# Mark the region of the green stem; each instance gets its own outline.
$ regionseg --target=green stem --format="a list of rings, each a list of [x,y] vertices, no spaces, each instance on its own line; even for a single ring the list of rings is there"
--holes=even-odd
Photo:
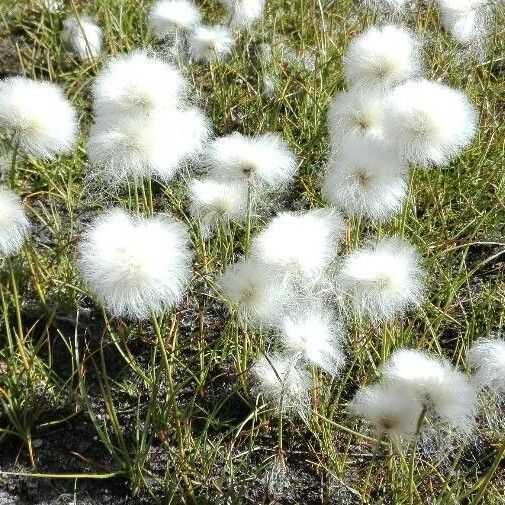
[[[499,448],[491,465],[483,479],[478,492],[472,501],[470,505],[477,505],[481,501],[488,486],[500,463],[505,454],[505,437]]]
[[[409,505],[413,505],[414,495],[414,471],[416,451],[418,441],[420,432],[425,419],[427,410],[424,406],[419,417],[416,429],[409,465]]]

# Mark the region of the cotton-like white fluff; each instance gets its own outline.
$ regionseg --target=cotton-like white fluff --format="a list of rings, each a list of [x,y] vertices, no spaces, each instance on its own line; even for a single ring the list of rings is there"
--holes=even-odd
[[[327,201],[332,205],[350,215],[362,216],[373,220],[386,221],[401,211],[407,192],[408,184],[407,175],[408,169],[398,158],[395,154],[362,142],[353,142],[349,141],[341,155],[333,158],[328,162],[328,170],[323,182],[322,192]]]
[[[422,403],[402,387],[396,384],[375,384],[359,389],[348,406],[350,412],[372,424],[379,433],[385,434],[395,442],[407,441],[415,436],[422,411]]]
[[[421,266],[419,255],[413,246],[399,238],[394,237],[379,239],[375,245],[354,250],[344,258],[336,281],[337,289],[341,289],[348,298],[354,311],[361,315],[367,316],[373,321],[378,322],[392,319],[410,307],[419,305],[422,301],[424,273]]]
[[[21,248],[29,233],[30,225],[24,209],[18,196],[10,190],[0,187],[0,257],[6,257],[17,253]]]
[[[339,372],[345,363],[345,357],[340,347],[342,341],[345,334],[345,329],[342,324],[335,320],[334,316],[328,310],[310,307],[297,313],[292,313],[284,318],[281,328],[281,337],[284,347],[289,351],[299,356],[308,362],[314,364],[330,374],[335,374]]]
[[[218,179],[229,180],[239,180],[269,189],[276,189],[285,186],[292,180],[297,168],[297,159],[287,143],[278,134],[270,133],[254,136],[245,136],[236,132],[229,135],[218,138],[210,144],[207,154],[207,162],[212,176]]]
[[[466,44],[478,40],[486,32],[486,24],[485,11],[486,3],[482,0],[438,0],[441,14],[442,23],[445,28],[458,43]]]
[[[49,13],[53,14],[57,13],[61,10],[63,6],[61,1],[57,0],[40,0],[41,6],[49,12]]]
[[[166,216],[159,215],[147,218],[137,215],[130,215],[120,209],[112,209],[102,214],[92,222],[78,246],[79,256],[77,264],[80,273],[99,303],[115,316],[142,320],[149,318],[151,314],[160,314],[180,302],[188,285],[191,273],[191,256],[188,233],[182,224]]]
[[[149,14],[149,24],[151,29],[158,39],[163,39],[167,37],[172,37],[188,33],[201,23],[201,16],[199,10],[193,2],[186,0],[159,0],[152,5]]]
[[[137,50],[130,54],[115,56],[108,61],[104,68],[95,80],[92,87],[93,105],[95,114],[102,117],[124,113],[131,114],[133,118],[140,113],[163,109],[172,110],[180,105],[187,88],[187,83],[177,68],[149,54],[145,51]]]
[[[385,138],[397,151],[399,156],[407,161],[424,165],[443,165],[459,154],[472,140],[476,131],[477,115],[475,109],[464,93],[433,81],[422,80],[420,81],[410,81],[393,89],[387,98],[384,117],[384,126]]]
[[[265,0],[221,0],[228,10],[230,14],[230,25],[236,28],[249,28],[262,16],[265,6]]]
[[[383,373],[384,379],[390,383],[394,383],[409,389],[416,398],[423,403],[428,412],[434,414],[462,433],[469,433],[473,429],[476,410],[476,394],[474,388],[463,374],[455,369],[447,360],[434,357],[425,352],[408,349],[401,349],[394,352],[384,366]]]
[[[230,54],[234,44],[234,40],[232,32],[224,26],[217,25],[213,26],[202,26],[195,27],[189,39],[189,48],[191,56],[195,61],[209,61],[215,59],[222,59]]]
[[[11,77],[0,81],[0,129],[14,137],[13,143],[19,143],[19,148],[24,152],[38,158],[46,160],[54,159],[57,155],[70,152],[76,143],[78,131],[77,115],[75,110],[58,85],[44,81],[35,81],[22,77]]]
[[[298,366],[296,362],[291,357],[280,354],[272,354],[260,357],[253,365],[250,370],[251,375],[254,385],[252,390],[254,394],[261,394],[271,407],[281,412],[297,411],[301,413],[309,406],[309,391],[311,384],[311,379],[309,374]]]
[[[474,371],[473,381],[479,389],[485,388],[492,393],[501,394],[505,394],[505,340],[496,338],[490,339],[480,339],[472,346],[468,352],[467,359]]]
[[[93,173],[98,176],[110,186],[117,186],[127,181],[138,182],[145,177],[152,177],[166,182],[174,177],[182,164],[193,160],[201,151],[209,135],[209,121],[196,107],[184,110],[157,111],[147,115],[135,116],[121,113],[117,118],[100,120],[92,126],[87,146],[88,156]]]
[[[420,44],[417,38],[407,29],[393,25],[386,25],[382,27],[372,27],[368,29],[352,41],[344,58],[344,75],[347,82],[350,86],[358,86],[379,88],[383,89],[394,86],[406,80],[419,76],[422,72],[422,61],[420,53]]]
[[[188,185],[190,209],[191,215],[199,220],[205,229],[210,229],[218,222],[242,221],[246,218],[248,201],[247,194],[247,187],[243,182],[237,181],[218,181],[208,178],[200,180],[194,178]]]
[[[62,38],[64,42],[79,59],[82,62],[95,59],[100,55],[102,42],[102,30],[92,19],[86,16],[69,16],[63,22]]]
[[[331,144],[334,150],[345,153],[349,141],[355,139],[362,139],[371,143],[380,145],[383,141],[383,119],[384,97],[382,93],[367,89],[354,89],[350,91],[338,93],[331,102],[328,112],[327,121]]]
[[[281,320],[285,310],[291,299],[291,292],[287,283],[274,274],[271,268],[261,263],[249,260],[243,260],[228,266],[224,274],[218,279],[218,283],[225,299],[238,310],[239,315],[254,324],[273,325]]]
[[[264,230],[254,237],[251,243],[251,257],[271,266],[280,273],[317,281],[335,257],[346,231],[346,223],[339,212],[329,209],[316,209],[302,212],[283,212],[278,214],[268,225]]]

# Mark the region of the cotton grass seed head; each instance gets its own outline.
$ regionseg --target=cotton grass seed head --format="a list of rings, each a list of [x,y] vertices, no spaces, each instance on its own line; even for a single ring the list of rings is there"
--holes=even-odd
[[[375,384],[359,389],[348,406],[351,413],[362,418],[373,426],[380,434],[384,434],[397,443],[408,441],[414,437],[422,411],[422,403],[416,398],[410,394],[406,393],[405,389],[396,384]]]
[[[266,402],[276,411],[285,413],[294,412],[303,413],[307,408],[309,404],[309,391],[311,384],[311,379],[309,374],[299,366],[299,364],[289,356],[280,354],[271,354],[260,357],[253,365],[250,371],[253,384],[252,394],[261,394]]]
[[[365,316],[376,322],[389,320],[400,314],[410,307],[419,305],[422,300],[424,274],[418,253],[413,246],[399,238],[380,238],[375,245],[354,250],[344,258],[337,279],[337,289],[342,289],[350,302],[352,309],[360,315]]]
[[[218,60],[223,59],[230,54],[234,43],[233,33],[224,26],[217,25],[213,26],[205,26],[201,25],[194,29],[189,39],[189,48],[191,56],[195,61],[200,62],[210,61],[216,59]]]
[[[284,348],[309,363],[317,366],[328,373],[335,375],[340,371],[345,363],[345,357],[340,347],[342,341],[345,335],[345,327],[337,321],[330,311],[314,307],[309,307],[297,313],[291,313],[283,319],[281,329],[281,338]]]
[[[385,138],[397,151],[399,156],[409,162],[424,165],[443,165],[459,154],[472,141],[476,131],[477,115],[475,109],[464,93],[439,83],[425,80],[407,82],[392,90],[387,99],[384,117],[384,126]]]
[[[282,319],[285,310],[291,299],[291,292],[287,283],[273,272],[271,268],[262,263],[249,260],[243,260],[228,266],[225,272],[218,280],[218,284],[224,297],[230,305],[236,309],[240,317],[254,324],[273,325]]]
[[[247,187],[242,181],[219,181],[207,178],[201,180],[193,179],[188,185],[190,209],[191,215],[200,221],[204,229],[209,229],[219,222],[229,222],[231,221],[240,222],[245,219],[247,212]]]
[[[312,280],[318,280],[335,256],[346,231],[346,225],[342,216],[339,212],[329,209],[316,209],[302,212],[281,212],[271,221],[265,229],[253,238],[251,245],[251,256],[273,268],[280,273],[297,278],[306,278]]]
[[[230,16],[230,22],[231,26],[238,29],[249,28],[262,16],[265,6],[265,0],[220,0],[223,5],[228,9]]]
[[[186,0],[161,0],[154,3],[151,8],[149,14],[149,26],[158,39],[183,35],[188,33],[201,23],[201,16],[199,10],[193,2]]]
[[[297,160],[287,143],[278,134],[270,133],[254,136],[246,136],[236,132],[229,135],[218,138],[209,145],[207,160],[211,175],[217,179],[245,181],[257,188],[264,188],[270,190],[282,188],[291,181],[297,168]]]
[[[29,233],[30,225],[24,209],[18,196],[10,190],[0,187],[0,258],[10,256],[17,253],[21,248]]]
[[[473,379],[476,386],[480,389],[486,388],[491,393],[501,395],[505,394],[505,340],[497,338],[480,339],[468,350],[467,360],[473,369],[474,373]]]
[[[384,221],[388,220],[401,211],[407,193],[408,183],[407,168],[394,153],[367,145],[362,142],[349,142],[342,154],[331,158],[328,163],[326,175],[323,182],[322,192],[327,201],[332,205],[350,215],[362,216],[372,220]]]
[[[386,381],[406,388],[432,413],[460,432],[467,434],[471,432],[474,426],[474,419],[476,411],[476,394],[474,388],[462,373],[453,368],[447,360],[434,357],[425,352],[408,349],[401,349],[394,352],[386,363],[383,370],[383,376]]]
[[[104,117],[121,113],[130,114],[135,117],[140,113],[149,113],[155,110],[171,110],[179,106],[187,91],[187,83],[178,69],[143,50],[138,50],[129,54],[112,57],[106,64],[104,68],[94,81],[92,89],[94,111],[97,116]]]
[[[383,140],[383,117],[384,97],[382,93],[372,91],[368,89],[354,89],[350,91],[338,93],[331,102],[328,112],[327,119],[331,145],[336,152],[344,152],[349,141],[355,139],[362,139],[374,144],[381,144]]]
[[[141,320],[149,318],[151,314],[160,314],[180,302],[187,287],[191,273],[190,267],[191,259],[188,234],[184,226],[167,216],[143,217],[139,215],[131,215],[120,209],[112,209],[102,214],[92,222],[78,246],[79,258],[77,264],[80,273],[99,303],[115,316]]]
[[[102,30],[92,19],[86,16],[69,16],[63,22],[63,26],[62,37],[63,41],[78,58],[80,61],[84,62],[98,58],[100,54],[102,42]]]
[[[78,131],[77,116],[75,109],[64,95],[60,87],[52,83],[44,81],[35,81],[22,77],[11,77],[0,81],[0,129],[14,137],[13,143],[19,143],[19,148],[25,153],[44,160],[53,160],[57,155],[70,152],[76,143]]]
[[[383,89],[392,87],[406,80],[419,76],[422,72],[422,62],[420,52],[420,44],[418,40],[409,30],[393,25],[386,25],[382,27],[372,27],[368,29],[352,41],[344,58],[344,74],[348,85]]]
[[[469,44],[477,41],[483,37],[487,30],[488,26],[488,20],[486,14],[489,3],[483,0],[438,0],[441,16],[442,23],[444,27],[457,42],[463,44]]]
[[[88,155],[93,175],[97,176],[110,187],[116,187],[128,181],[138,183],[143,177],[151,177],[163,181],[167,181],[174,177],[182,164],[190,162],[199,155],[209,135],[209,121],[196,107],[183,110],[161,111],[152,112],[149,116],[142,115],[138,116],[121,114],[112,119],[99,120],[92,126],[88,142]]]

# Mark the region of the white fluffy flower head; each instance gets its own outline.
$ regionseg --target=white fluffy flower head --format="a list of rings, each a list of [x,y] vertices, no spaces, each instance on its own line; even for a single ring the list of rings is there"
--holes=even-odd
[[[347,83],[351,86],[369,86],[382,89],[391,87],[406,80],[419,76],[422,71],[422,66],[419,42],[411,32],[401,27],[393,25],[386,25],[380,28],[371,27],[353,40],[350,44],[344,59],[344,73]]]
[[[414,247],[399,238],[382,238],[372,247],[366,247],[353,251],[343,259],[337,282],[337,289],[343,289],[350,301],[353,309],[359,314],[369,317],[373,321],[378,322],[391,319],[410,307],[420,305],[422,298],[424,273],[420,264],[420,259]]]
[[[311,384],[311,380],[309,374],[305,370],[301,369],[293,359],[288,356],[277,354],[261,356],[251,368],[251,375],[254,383],[253,390],[253,394],[262,394],[265,400],[275,409],[282,412],[296,411],[302,413],[308,407],[309,401],[309,389]]]
[[[88,143],[88,155],[94,175],[98,175],[100,179],[112,187],[120,185],[128,181],[137,183],[143,178],[148,176],[164,181],[171,180],[184,163],[192,161],[201,151],[209,135],[209,121],[196,107],[184,110],[162,111],[154,112],[147,116],[143,115],[135,116],[120,114],[117,118],[101,120],[92,126]]]
[[[410,162],[425,165],[443,165],[459,154],[472,140],[476,131],[477,115],[475,109],[464,93],[433,81],[422,80],[420,81],[410,81],[392,90],[387,99],[384,120],[385,137],[403,159]]]
[[[208,178],[200,180],[194,179],[188,184],[190,207],[190,212],[192,216],[198,218],[201,222],[204,228],[210,228],[220,221],[226,222],[233,221],[239,222],[245,219],[247,211],[247,187],[243,182],[237,181],[218,181]]]
[[[407,349],[401,349],[394,352],[385,365],[383,375],[387,382],[394,383],[407,388],[429,411],[463,433],[469,433],[473,427],[476,404],[476,397],[475,390],[462,373],[454,369],[448,361],[431,356],[425,352]]]
[[[342,154],[331,159],[328,164],[328,170],[323,183],[322,192],[327,201],[333,206],[342,210],[349,215],[363,216],[373,220],[386,221],[401,211],[407,192],[407,168],[394,153],[360,142],[348,142],[346,148]]]
[[[96,59],[100,54],[102,42],[102,30],[92,19],[86,16],[77,17],[75,16],[69,16],[63,22],[63,27],[62,38],[64,42],[79,59],[84,62],[90,60]]]
[[[279,134],[270,133],[249,137],[236,132],[219,138],[210,144],[208,155],[208,164],[213,177],[226,180],[232,179],[245,181],[256,186],[263,186],[269,189],[281,188],[291,181],[297,168],[297,159],[287,144]]]
[[[303,212],[282,212],[273,219],[264,230],[254,237],[251,244],[251,256],[269,265],[281,273],[313,280],[318,280],[335,256],[339,248],[339,244],[346,232],[346,223],[339,212],[329,209],[317,209]]]
[[[225,273],[218,279],[218,283],[225,298],[231,305],[237,308],[239,315],[252,323],[257,324],[271,325],[281,320],[291,295],[287,284],[274,273],[271,268],[261,263],[249,260],[244,260],[227,267]]]
[[[84,235],[79,245],[78,269],[97,300],[115,316],[137,319],[147,319],[152,314],[161,313],[179,303],[187,287],[190,276],[191,254],[189,248],[189,237],[183,225],[166,216],[158,216],[147,218],[140,216],[132,216],[119,209],[114,209],[104,213],[95,220]]]
[[[35,157],[47,160],[54,159],[57,155],[70,152],[76,143],[78,130],[76,111],[64,95],[60,87],[52,83],[44,81],[35,81],[22,77],[11,77],[0,81],[0,130],[6,130],[9,134],[14,136],[22,151]]]
[[[422,403],[413,396],[407,393],[401,386],[394,384],[375,384],[359,389],[349,405],[350,412],[361,417],[374,426],[377,431],[385,434],[394,441],[398,443],[409,440],[415,435],[422,410]]]
[[[30,225],[24,209],[18,196],[8,189],[0,188],[0,257],[6,257],[17,253],[21,248],[28,235],[30,229]]]
[[[189,43],[190,54],[195,61],[209,61],[215,59],[222,59],[230,54],[234,41],[232,32],[227,27],[216,25],[214,26],[199,26],[192,32]]]
[[[383,142],[383,119],[384,97],[382,93],[367,89],[354,89],[350,91],[338,93],[331,102],[328,112],[327,119],[331,144],[334,150],[344,152],[348,142],[354,139],[363,139],[374,144]]]
[[[180,105],[186,91],[187,84],[179,70],[145,51],[137,50],[130,54],[117,56],[110,59],[95,80],[92,88],[94,113],[103,117],[108,114],[126,113],[136,115],[158,109],[172,110]]]
[[[467,356],[467,360],[474,370],[474,382],[480,389],[484,388],[488,389],[491,393],[501,394],[505,394],[505,340],[496,338],[490,339],[479,339],[470,349]]]
[[[487,10],[490,4],[483,0],[437,0],[440,8],[442,23],[444,27],[458,43],[464,44],[468,44],[479,41],[484,35],[488,27]]]
[[[180,33],[186,33],[200,24],[201,20],[200,12],[194,3],[188,0],[159,0],[152,5],[149,14],[149,24],[152,30],[158,39],[162,39],[168,37],[176,36]]]
[[[339,372],[345,363],[345,356],[339,347],[345,335],[345,330],[342,324],[336,321],[334,317],[329,311],[316,308],[308,308],[296,314],[290,314],[283,319],[281,330],[281,336],[284,347],[291,352],[299,356],[308,362],[314,364],[323,370],[333,375]]]
[[[238,28],[249,28],[262,16],[265,6],[265,0],[220,0],[226,6],[229,11],[230,15],[231,26]]]

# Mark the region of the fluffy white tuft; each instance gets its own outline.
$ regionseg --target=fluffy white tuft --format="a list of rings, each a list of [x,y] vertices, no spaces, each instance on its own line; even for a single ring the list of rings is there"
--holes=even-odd
[[[328,171],[324,179],[322,190],[323,195],[330,204],[342,210],[349,215],[363,216],[373,220],[386,221],[401,211],[407,192],[408,185],[407,176],[407,167],[391,152],[375,148],[362,142],[353,142],[349,141],[343,153],[331,159],[328,164]]]
[[[340,348],[340,344],[345,335],[345,327],[335,320],[333,315],[329,311],[316,308],[307,308],[296,314],[292,314],[284,318],[281,328],[282,343],[287,350],[301,357],[308,362],[314,364],[329,373],[335,375],[340,371],[345,363],[345,357]]]
[[[495,339],[480,339],[468,350],[467,360],[474,370],[474,382],[479,389],[487,388],[491,393],[505,394],[505,340],[497,338]]]
[[[148,319],[152,313],[159,314],[179,303],[187,287],[191,273],[190,267],[191,259],[188,234],[184,226],[169,217],[161,215],[147,218],[137,215],[133,216],[120,209],[112,209],[99,216],[89,227],[78,246],[79,256],[77,264],[79,271],[97,300],[115,316],[136,319]]]
[[[275,409],[281,412],[286,412],[295,411],[302,413],[309,406],[309,391],[311,384],[311,379],[309,374],[304,370],[298,367],[296,361],[290,357],[278,354],[261,356],[251,368],[251,374],[254,385],[253,388],[253,393],[263,395],[264,399]]]
[[[485,34],[487,26],[487,22],[485,14],[486,8],[486,2],[482,0],[438,0],[441,13],[441,19],[444,27],[456,41],[462,44],[468,44],[479,40]]]
[[[226,180],[235,179],[272,189],[280,188],[288,184],[292,179],[297,168],[297,160],[287,143],[277,134],[270,133],[249,137],[236,132],[217,139],[211,143],[207,154],[210,173],[216,178]]]
[[[462,433],[470,433],[474,426],[474,419],[476,412],[476,394],[474,388],[462,373],[454,369],[447,360],[434,357],[425,352],[408,349],[401,349],[394,352],[384,366],[383,373],[384,378],[387,382],[397,384],[406,388],[420,401],[429,412],[435,415]]]
[[[10,190],[4,188],[0,188],[0,257],[6,257],[17,253],[21,248],[29,233],[30,225],[24,209],[18,196]]]
[[[286,306],[290,303],[291,292],[287,283],[276,275],[268,266],[261,263],[249,260],[243,261],[228,266],[224,274],[217,281],[226,300],[238,310],[239,315],[254,324],[273,325],[282,319]]]
[[[59,0],[40,0],[40,3],[42,7],[50,13],[53,14],[57,13],[61,10],[62,10],[63,6],[62,2]]]
[[[220,0],[227,8],[230,14],[230,23],[233,28],[249,28],[262,16],[265,6],[265,0]]]
[[[253,238],[251,245],[251,257],[269,265],[280,273],[317,281],[335,257],[339,248],[339,244],[346,232],[346,224],[341,214],[334,210],[328,209],[316,209],[302,212],[283,212],[278,214],[268,225],[265,229]]]
[[[383,119],[384,97],[382,93],[367,89],[354,89],[350,91],[338,93],[331,102],[328,112],[327,119],[331,145],[336,152],[344,152],[348,142],[354,139],[362,139],[374,144],[383,143]]]
[[[151,29],[158,39],[176,36],[180,33],[186,33],[190,31],[200,24],[201,20],[200,12],[193,2],[186,0],[159,0],[152,5],[149,14],[149,24]]]
[[[424,272],[421,267],[418,254],[414,247],[399,238],[381,238],[375,245],[355,250],[344,258],[337,279],[337,289],[342,289],[357,313],[368,317],[373,321],[377,322],[389,320],[400,314],[409,307],[419,305],[422,300]]]
[[[396,25],[386,25],[380,28],[372,26],[352,41],[344,58],[344,73],[347,83],[351,86],[369,86],[382,89],[394,86],[406,80],[419,76],[422,72],[422,62],[420,52],[420,43],[410,31]]]
[[[385,137],[403,159],[410,162],[425,165],[443,165],[459,154],[472,140],[476,131],[477,115],[475,109],[464,93],[433,81],[423,80],[419,81],[410,81],[392,90],[387,99],[384,118],[384,125]]]
[[[64,95],[60,87],[52,83],[44,81],[35,81],[22,77],[11,77],[0,81],[0,129],[6,130],[9,134],[14,136],[14,142],[19,142],[19,147],[22,151],[35,157],[47,160],[54,159],[57,155],[70,152],[76,143],[78,131],[77,115],[75,109]]]
[[[92,126],[88,143],[88,157],[95,174],[111,187],[120,185],[128,180],[137,183],[144,177],[153,177],[162,181],[167,181],[174,177],[181,165],[194,159],[201,151],[208,138],[210,129],[208,119],[196,108],[190,108],[185,110],[157,111],[145,116],[119,115],[115,118],[99,120]]]
[[[393,384],[375,384],[359,389],[348,406],[350,412],[361,417],[374,426],[377,431],[386,435],[397,443],[412,439],[416,433],[419,420],[422,413],[422,404],[417,398],[407,393],[401,385]]]
[[[209,61],[215,59],[222,59],[230,54],[234,41],[233,34],[228,28],[218,25],[213,26],[198,26],[192,33],[189,40],[189,48],[192,58],[196,61]]]
[[[144,51],[137,50],[130,54],[117,56],[110,59],[95,80],[92,87],[93,107],[96,115],[104,117],[110,114],[128,113],[133,117],[138,114],[155,110],[171,110],[179,106],[187,88],[187,83],[179,71],[171,65]]]
[[[190,212],[193,217],[199,219],[204,229],[210,229],[219,221],[225,222],[234,221],[239,222],[245,219],[247,212],[247,187],[243,182],[237,181],[218,181],[208,178],[201,180],[193,179],[188,186],[189,194]]]
[[[92,19],[86,16],[69,16],[63,22],[62,38],[64,42],[77,57],[83,62],[95,59],[99,57],[101,51],[102,39],[102,30]]]

